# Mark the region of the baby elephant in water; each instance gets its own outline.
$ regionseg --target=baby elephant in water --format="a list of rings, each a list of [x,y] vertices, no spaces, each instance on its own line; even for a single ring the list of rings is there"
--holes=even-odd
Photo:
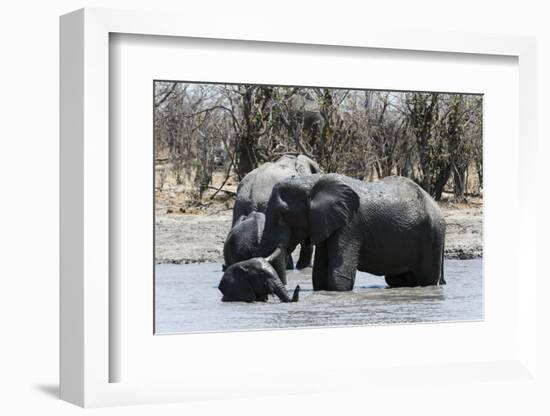
[[[236,263],[227,268],[222,278],[218,287],[223,294],[222,301],[242,301],[246,302],[263,301],[267,301],[268,295],[273,294],[277,296],[282,302],[297,302],[299,297],[300,285],[296,286],[292,298],[290,298],[284,286],[280,280],[277,273],[270,263],[275,258],[281,253],[278,247],[272,255],[266,258],[259,257],[253,258]]]

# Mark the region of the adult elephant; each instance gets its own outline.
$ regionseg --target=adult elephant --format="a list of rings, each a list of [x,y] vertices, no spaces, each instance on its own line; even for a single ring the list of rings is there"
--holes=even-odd
[[[234,227],[243,216],[247,216],[253,212],[260,212],[265,213],[271,193],[275,185],[285,179],[294,176],[300,177],[320,172],[320,170],[316,162],[304,155],[286,155],[274,162],[269,162],[263,164],[246,175],[240,183],[237,192],[237,196],[233,211],[233,216],[232,227]],[[302,244],[299,259],[296,266],[299,269],[311,266],[311,260],[313,248],[310,245]],[[287,268],[292,269],[293,265],[291,256],[287,256]],[[245,239],[244,244],[250,243]],[[282,280],[285,285],[287,280]],[[227,266],[231,265],[226,263]]]
[[[346,291],[353,289],[356,270],[383,276],[390,287],[444,284],[443,263],[445,232],[445,222],[439,207],[423,189],[411,180],[403,177],[389,177],[377,182],[367,183],[338,174],[327,174],[292,178],[282,181],[274,187],[266,212],[266,221],[259,253],[271,253],[278,247],[285,247],[272,264],[281,278],[285,279],[285,254],[301,241],[307,240],[316,245],[316,250],[312,276],[314,290]]]

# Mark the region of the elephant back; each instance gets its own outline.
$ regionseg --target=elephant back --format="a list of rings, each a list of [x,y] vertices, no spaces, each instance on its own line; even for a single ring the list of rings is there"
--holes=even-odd
[[[248,215],[251,211],[265,212],[269,198],[274,186],[281,181],[296,174],[295,170],[285,165],[280,165],[276,163],[268,162],[257,168],[243,178],[237,192],[237,200],[236,205],[239,209],[238,215]]]
[[[229,232],[225,241],[223,250],[225,266],[229,266],[237,262],[248,259],[254,256],[260,243],[261,238],[265,225],[265,214],[258,212],[252,212],[246,217],[242,216],[238,218],[236,222]]]

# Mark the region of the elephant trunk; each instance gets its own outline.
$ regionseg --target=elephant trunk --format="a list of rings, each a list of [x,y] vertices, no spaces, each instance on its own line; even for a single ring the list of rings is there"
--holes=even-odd
[[[290,298],[287,291],[280,281],[276,280],[274,284],[273,291],[274,294],[279,298],[281,302],[287,303],[292,302],[298,302],[299,298],[299,295],[300,287],[298,284],[296,287],[293,294],[292,298]]]
[[[297,285],[294,291],[292,299],[292,302],[297,302],[299,301],[299,297],[300,287],[301,286]]]
[[[279,224],[278,218],[273,218],[274,216],[273,212],[268,208],[266,215],[265,227],[262,236],[258,252],[259,256],[265,257],[275,270],[281,281],[285,286],[286,284],[287,248],[290,237],[290,231],[287,225]]]
[[[259,255],[265,258],[275,271],[282,284],[285,285],[287,284],[286,275],[286,269],[287,257],[286,249],[282,246],[276,244],[276,243],[263,239],[259,249]]]

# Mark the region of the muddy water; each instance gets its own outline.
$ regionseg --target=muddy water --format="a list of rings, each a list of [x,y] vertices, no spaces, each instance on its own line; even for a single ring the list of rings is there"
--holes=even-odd
[[[311,269],[300,271],[288,271],[288,288],[291,292],[297,283],[302,287],[299,303],[281,303],[274,297],[265,303],[221,302],[221,294],[217,288],[222,275],[220,264],[210,263],[184,265],[156,264],[156,292],[155,307],[156,333],[195,332],[330,326],[476,320],[482,320],[482,259],[469,260],[445,260],[445,270],[446,286],[436,287],[388,289],[383,278],[358,272],[354,292],[313,292],[311,282]]]

